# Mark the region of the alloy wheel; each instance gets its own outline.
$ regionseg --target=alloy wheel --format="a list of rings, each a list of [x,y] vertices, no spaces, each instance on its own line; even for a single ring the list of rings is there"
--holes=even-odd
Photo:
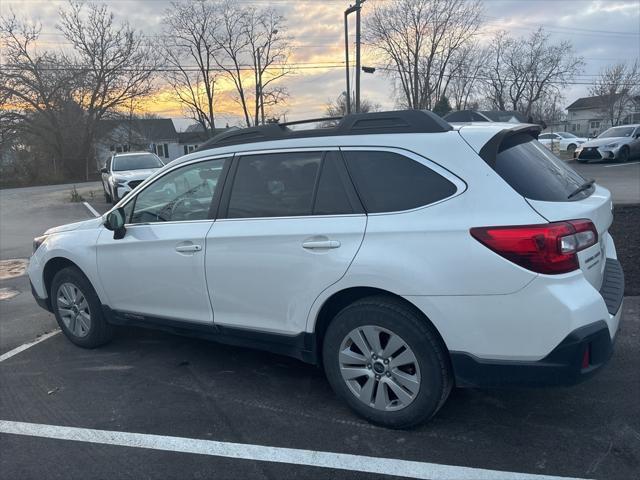
[[[87,336],[91,327],[91,314],[88,302],[83,292],[74,284],[66,281],[59,286],[56,297],[58,312],[62,321],[69,331],[75,336],[81,338]]]
[[[395,411],[403,409],[413,402],[420,390],[420,370],[416,356],[403,338],[389,330],[378,326],[366,325],[352,330],[341,342],[339,354],[339,364],[342,377],[353,394],[362,402],[368,406],[383,411]]]

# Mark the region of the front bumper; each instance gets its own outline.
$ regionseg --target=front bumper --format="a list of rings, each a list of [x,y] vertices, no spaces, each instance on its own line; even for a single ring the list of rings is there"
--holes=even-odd
[[[485,360],[464,352],[450,352],[457,387],[530,387],[571,385],[582,382],[590,377],[609,361],[612,355],[615,337],[611,337],[610,328],[606,320],[600,320],[573,330],[543,359],[536,361],[515,361]],[[617,332],[622,310],[624,287],[624,275],[620,264],[617,260],[609,258],[606,265],[603,282],[600,292]]]
[[[617,158],[620,148],[610,149],[612,148],[596,147],[585,147],[579,146],[574,152],[574,159],[584,162],[606,160],[613,160]]]

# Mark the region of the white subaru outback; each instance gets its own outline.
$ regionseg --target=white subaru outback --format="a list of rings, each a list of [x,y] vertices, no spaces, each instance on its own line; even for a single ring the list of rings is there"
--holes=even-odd
[[[35,240],[29,273],[37,303],[54,313],[62,330],[74,344],[92,349],[111,339],[114,325],[150,326],[285,354],[322,366],[333,389],[359,414],[377,424],[400,429],[431,418],[444,403],[452,387],[569,385],[590,376],[610,359],[621,313],[624,279],[609,228],[613,220],[610,192],[583,178],[536,141],[538,126],[486,123],[453,127],[428,111],[396,111],[345,116],[335,127],[296,131],[282,124],[225,132],[192,153],[158,170],[101,218],[53,228]]]

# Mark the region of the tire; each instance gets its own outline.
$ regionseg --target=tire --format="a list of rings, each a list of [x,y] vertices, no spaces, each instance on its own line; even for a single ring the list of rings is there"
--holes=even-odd
[[[106,322],[100,301],[90,282],[82,272],[75,267],[68,267],[57,272],[52,281],[50,294],[51,302],[56,319],[63,332],[72,343],[84,348],[95,348],[109,342],[113,336],[114,331],[113,326]],[[68,303],[72,308],[64,309]]]
[[[112,199],[110,195],[108,194],[106,190],[104,190],[104,195],[106,204],[107,203],[111,203]]]
[[[575,151],[577,147],[577,145],[573,144],[569,144],[567,147],[566,151],[572,155]]]
[[[114,205],[118,203],[120,199],[118,198],[117,191],[115,191],[111,196],[111,203]]]
[[[323,362],[326,376],[333,389],[358,415],[379,426],[398,429],[408,428],[422,423],[433,417],[445,402],[453,386],[453,379],[448,352],[432,326],[414,309],[395,299],[383,296],[363,298],[344,308],[330,323],[323,341]],[[380,347],[374,357],[370,347],[368,353],[357,346],[357,342],[366,347],[370,345],[361,339],[353,341],[360,332],[368,339],[377,337]],[[406,386],[401,388],[398,379]],[[350,381],[344,377],[353,377]]]
[[[618,156],[618,161],[622,163],[626,163],[630,160],[629,149],[629,148],[625,146],[621,148],[621,149]]]

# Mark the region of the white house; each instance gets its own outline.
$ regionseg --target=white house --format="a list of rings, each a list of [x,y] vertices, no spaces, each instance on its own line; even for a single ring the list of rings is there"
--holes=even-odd
[[[580,98],[567,107],[566,130],[579,136],[588,137],[594,137],[601,133],[612,125],[605,112],[603,107],[609,100],[609,96],[594,96]],[[625,104],[625,110],[619,124],[640,123],[640,97],[636,97]]]

